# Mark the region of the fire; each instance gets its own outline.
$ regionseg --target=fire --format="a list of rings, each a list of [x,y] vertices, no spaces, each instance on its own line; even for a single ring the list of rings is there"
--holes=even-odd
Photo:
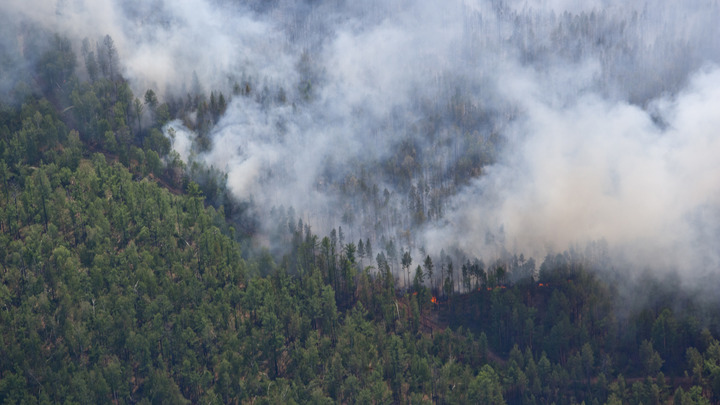
[[[433,304],[437,304],[438,302],[437,298],[434,295],[431,299],[431,301]]]

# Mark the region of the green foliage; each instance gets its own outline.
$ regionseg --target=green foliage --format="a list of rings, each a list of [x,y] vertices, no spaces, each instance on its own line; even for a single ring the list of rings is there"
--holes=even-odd
[[[43,85],[46,91],[54,91],[54,89],[61,88],[65,85],[67,80],[73,75],[77,62],[71,43],[69,39],[56,34],[53,39],[48,50],[42,55],[38,63],[38,70],[43,80]]]
[[[148,89],[142,100],[134,96],[117,70],[118,56],[111,37],[104,37],[92,51],[88,40],[81,48],[90,82],[81,82],[74,76],[75,58],[68,40],[56,35],[38,63],[45,97],[28,98],[23,106],[2,108],[0,129],[0,403],[480,403],[654,403],[703,404],[720,402],[720,343],[695,318],[662,302],[631,310],[621,320],[616,317],[618,294],[612,283],[585,268],[575,252],[547,256],[540,269],[540,283],[535,282],[522,255],[486,265],[481,260],[465,261],[458,272],[443,253],[437,263],[422,250],[413,276],[411,254],[394,239],[345,243],[342,228],[321,239],[289,209],[277,210],[278,227],[271,237],[284,254],[264,250],[246,261],[226,219],[233,206],[218,202],[227,196],[221,171],[182,164],[159,128],[172,117],[170,106]],[[391,151],[403,159],[382,169],[408,184],[411,218],[417,225],[439,214],[428,187],[411,182],[422,158],[410,141]],[[215,123],[228,104],[222,92],[211,92],[209,102],[198,94],[186,102],[198,109],[200,131]],[[492,145],[469,144],[467,159],[459,159],[459,173],[476,171],[490,158],[482,151]],[[366,183],[363,190],[377,206],[388,206],[390,194]],[[431,297],[441,289],[448,300],[431,305]],[[237,92],[245,96],[254,90],[247,81]],[[463,100],[455,98],[449,108],[462,110]],[[404,273],[397,285],[393,269]],[[153,180],[169,185],[173,193]]]
[[[488,365],[484,365],[476,377],[471,381],[468,394],[468,399],[471,403],[480,404],[495,404],[500,405],[505,403],[502,393],[502,388],[498,377],[494,370]]]

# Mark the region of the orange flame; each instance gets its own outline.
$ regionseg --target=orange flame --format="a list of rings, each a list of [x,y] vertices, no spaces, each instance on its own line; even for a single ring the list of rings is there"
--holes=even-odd
[[[434,295],[431,299],[431,301],[433,304],[437,304],[438,302],[437,298]]]

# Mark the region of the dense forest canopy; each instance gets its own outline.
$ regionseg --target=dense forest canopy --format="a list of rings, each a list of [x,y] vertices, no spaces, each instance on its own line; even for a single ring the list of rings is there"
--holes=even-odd
[[[0,402],[6,403],[644,403],[720,403],[720,316],[715,288],[720,281],[719,163],[720,3],[710,0],[678,4],[670,2],[545,2],[535,7],[516,1],[382,2],[279,1],[85,2],[11,0],[0,7]]]

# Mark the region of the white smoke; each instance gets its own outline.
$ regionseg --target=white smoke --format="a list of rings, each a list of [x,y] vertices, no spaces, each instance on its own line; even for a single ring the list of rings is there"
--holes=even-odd
[[[204,85],[213,88],[228,87],[232,76],[244,72],[262,72],[267,77],[283,77],[293,68],[283,49],[285,43],[280,36],[280,30],[273,27],[271,22],[259,19],[243,7],[227,5],[221,8],[206,0],[185,0],[169,2],[158,0],[151,1],[85,0],[9,0],[1,6],[5,12],[36,24],[45,29],[67,35],[74,39],[79,49],[80,40],[87,37],[93,45],[107,35],[111,35],[122,62],[122,73],[131,83],[136,93],[142,93],[148,88],[153,88],[161,94],[176,93],[183,86],[190,86],[195,74]]]
[[[194,135],[177,121],[170,124],[175,131],[174,147],[183,159],[192,159],[228,172],[228,187],[239,200],[251,200],[261,207],[290,206],[320,234],[337,225],[343,212],[358,211],[354,235],[413,234],[402,243],[434,251],[457,245],[470,254],[489,256],[505,248],[541,258],[548,251],[605,238],[618,254],[643,266],[718,270],[717,246],[720,241],[718,138],[720,102],[720,6],[716,0],[642,2],[605,0],[586,2],[547,0],[539,2],[489,0],[332,2],[184,0],[179,2],[98,0],[34,1],[8,0],[1,10],[79,39],[98,39],[110,33],[118,48],[124,76],[130,79],[136,95],[148,88],[183,96],[195,75],[206,91],[230,88],[244,77],[253,82],[252,94],[233,96],[225,114],[210,133],[211,150],[197,154],[188,146]],[[421,180],[446,202],[443,218],[433,218],[419,230],[406,220],[408,183],[419,186]],[[473,179],[448,180],[468,144],[484,144],[496,161]],[[364,199],[348,200],[342,186],[354,187],[367,177],[392,197],[384,220],[375,218]],[[402,184],[382,173],[388,159],[400,159],[402,168],[415,177]],[[503,150],[488,140],[498,136],[505,140]]]
[[[489,168],[486,174],[454,198],[447,225],[427,231],[428,245],[432,246],[453,241],[469,252],[483,253],[496,247],[486,245],[485,234],[502,228],[506,236],[506,243],[524,252],[542,256],[549,250],[559,251],[571,246],[605,238],[616,250],[622,250],[634,264],[667,268],[717,268],[720,263],[716,247],[720,222],[717,213],[720,208],[720,159],[719,115],[716,110],[720,102],[720,69],[708,67],[693,76],[688,86],[676,97],[655,99],[656,108],[661,111],[667,127],[661,130],[648,111],[626,103],[611,102],[593,94],[583,95],[561,109],[540,96],[548,90],[536,80],[529,79],[530,86],[515,96],[526,112],[525,118],[512,129],[519,142],[509,149],[503,161]]]

